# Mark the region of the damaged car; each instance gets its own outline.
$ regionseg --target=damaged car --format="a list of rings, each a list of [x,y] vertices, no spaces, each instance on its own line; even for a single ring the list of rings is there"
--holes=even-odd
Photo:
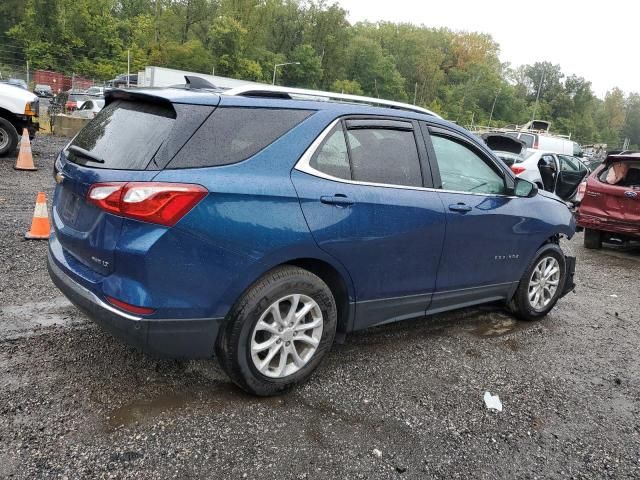
[[[274,395],[307,380],[334,344],[352,331],[495,301],[523,320],[541,320],[574,286],[575,258],[562,250],[559,239],[575,235],[575,219],[565,203],[515,174],[471,133],[420,107],[372,98],[279,87],[249,85],[219,93],[188,76],[189,88],[115,90],[107,93],[105,106],[58,155],[53,174],[57,183],[52,206],[53,229],[48,250],[48,269],[55,286],[106,330],[153,355],[188,358],[216,358],[234,383],[256,395]]]
[[[625,152],[615,155],[610,155],[605,159],[604,163],[591,174],[581,190],[581,203],[576,213],[577,225],[584,230],[584,244],[586,248],[595,249],[601,248],[603,242],[613,242],[617,243],[640,240],[640,152]]]

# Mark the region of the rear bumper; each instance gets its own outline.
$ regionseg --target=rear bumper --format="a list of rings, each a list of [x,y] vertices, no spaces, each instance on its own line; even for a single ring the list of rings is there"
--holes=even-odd
[[[107,331],[131,345],[154,356],[174,358],[209,358],[213,356],[215,342],[222,319],[147,319],[128,314],[119,310],[100,299],[97,295],[74,280],[64,271],[64,267],[58,264],[49,249],[47,265],[50,277],[54,283],[70,301],[83,311],[94,321]]]
[[[632,236],[640,237],[640,224],[636,222],[634,223],[620,221],[609,218],[582,214],[578,211],[576,218],[578,226],[584,228]]]

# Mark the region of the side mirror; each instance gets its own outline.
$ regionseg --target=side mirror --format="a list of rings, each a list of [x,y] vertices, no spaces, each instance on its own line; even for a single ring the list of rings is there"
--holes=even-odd
[[[514,192],[515,196],[519,197],[530,198],[535,196],[538,192],[538,187],[533,183],[521,178],[515,178]]]

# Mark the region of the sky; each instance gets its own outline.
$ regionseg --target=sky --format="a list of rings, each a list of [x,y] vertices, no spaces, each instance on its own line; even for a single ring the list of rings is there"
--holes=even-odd
[[[499,45],[501,61],[510,63],[514,66],[544,61],[560,64],[565,75],[575,74],[589,80],[596,95],[603,98],[607,90],[617,86],[627,92],[640,92],[640,2],[636,0],[579,1],[575,0],[535,0],[531,2],[494,0],[338,0],[339,4],[349,12],[349,19],[352,23],[360,21],[383,21],[404,22],[431,27],[445,27],[459,31],[476,31],[490,34]]]

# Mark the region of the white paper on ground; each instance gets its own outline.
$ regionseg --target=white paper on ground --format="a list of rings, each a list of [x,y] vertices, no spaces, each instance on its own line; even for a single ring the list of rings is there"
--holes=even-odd
[[[486,391],[484,395],[484,401],[487,408],[496,410],[499,412],[503,411],[502,410],[502,404],[500,400],[498,395],[493,396],[489,391]]]

